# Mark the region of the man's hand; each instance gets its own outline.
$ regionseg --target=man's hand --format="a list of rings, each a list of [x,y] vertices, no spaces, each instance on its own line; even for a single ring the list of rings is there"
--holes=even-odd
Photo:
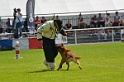
[[[43,44],[43,40],[37,40],[42,44]]]
[[[43,40],[41,40],[40,43],[43,44]]]

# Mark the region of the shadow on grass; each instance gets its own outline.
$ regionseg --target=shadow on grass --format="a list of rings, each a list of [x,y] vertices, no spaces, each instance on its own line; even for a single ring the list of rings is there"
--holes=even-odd
[[[51,72],[53,71],[46,69],[42,69],[44,70],[32,71],[27,73],[34,73],[47,72]],[[57,72],[62,71],[72,71],[70,70],[63,69],[59,70],[52,70],[55,71],[59,71]]]
[[[27,73],[37,73],[44,72],[48,72],[52,70],[42,69],[44,70],[41,70],[29,72]]]

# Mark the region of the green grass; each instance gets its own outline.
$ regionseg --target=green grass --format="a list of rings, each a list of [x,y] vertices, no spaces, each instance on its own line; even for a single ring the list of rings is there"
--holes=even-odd
[[[78,56],[82,56],[82,59],[80,59],[81,67],[82,65],[83,70],[80,70],[76,64],[72,63],[70,63],[70,69],[68,72],[66,69],[67,67],[65,63],[63,66],[63,68],[58,71],[49,71],[42,63],[43,59],[44,61],[44,56],[43,51],[42,49],[28,50],[21,50],[21,59],[14,59],[15,57],[15,51],[0,51],[0,82],[123,82],[124,80],[124,43],[108,43],[104,44],[85,44],[79,45],[67,46],[69,50],[70,49]],[[56,62],[57,66],[58,67],[61,57],[59,54],[56,58]]]

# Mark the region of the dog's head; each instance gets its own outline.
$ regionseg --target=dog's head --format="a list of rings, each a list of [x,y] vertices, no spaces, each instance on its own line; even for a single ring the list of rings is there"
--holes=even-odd
[[[62,44],[57,44],[58,50],[61,51],[67,50],[67,48]]]
[[[65,36],[68,34],[64,31],[62,24],[62,21],[60,20],[54,20],[54,25],[56,25],[57,29],[58,32]]]

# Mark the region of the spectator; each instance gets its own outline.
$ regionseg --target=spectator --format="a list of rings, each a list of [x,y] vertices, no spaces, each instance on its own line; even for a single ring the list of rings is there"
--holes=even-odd
[[[90,23],[90,27],[94,27],[92,28],[97,27],[97,16],[95,14],[91,19]]]
[[[119,17],[118,12],[115,12],[114,21],[112,25],[113,26],[120,26],[120,15]],[[118,32],[118,28],[113,29],[116,31],[114,32]]]
[[[86,24],[81,14],[79,14],[78,21],[78,27],[79,29],[86,28]]]
[[[111,19],[110,21],[108,17],[107,17],[105,21],[105,27],[111,27],[112,25]],[[108,36],[111,36],[112,35],[111,31],[112,30],[108,28],[107,30],[106,28],[106,32]]]
[[[101,14],[100,12],[97,18],[97,22],[99,28],[101,26],[104,27],[105,26],[105,22]]]
[[[47,21],[44,16],[43,16],[41,20],[41,24],[42,24]]]
[[[107,17],[105,21],[105,27],[111,27],[112,25],[111,19],[110,21],[108,17]]]
[[[112,26],[120,26],[120,15],[119,17],[117,10],[115,13],[114,19],[114,23],[113,21]],[[118,28],[114,28],[114,32],[119,32],[121,30]]]
[[[105,22],[107,18],[110,19],[110,13],[107,13],[107,11],[105,16],[104,17]]]
[[[15,34],[14,33],[15,37],[16,38],[20,38],[18,37],[22,38],[22,19],[23,21],[22,17],[21,10],[22,9],[18,8],[16,14],[16,28],[14,32]],[[19,37],[18,35],[19,33]]]
[[[119,23],[120,17],[118,14],[118,12],[115,12],[114,21]]]
[[[3,28],[3,32],[0,34],[2,34],[1,39],[8,39],[8,36],[5,28]]]
[[[71,30],[72,28],[72,26],[69,20],[68,22],[65,26],[66,31],[67,30]]]
[[[13,24],[11,20],[10,19],[9,17],[6,23],[7,27],[6,29],[8,33],[12,33],[13,28],[12,30],[12,24]]]
[[[41,23],[41,21],[37,15],[36,18],[34,22],[35,22],[35,30],[37,30],[38,23],[39,25]]]

